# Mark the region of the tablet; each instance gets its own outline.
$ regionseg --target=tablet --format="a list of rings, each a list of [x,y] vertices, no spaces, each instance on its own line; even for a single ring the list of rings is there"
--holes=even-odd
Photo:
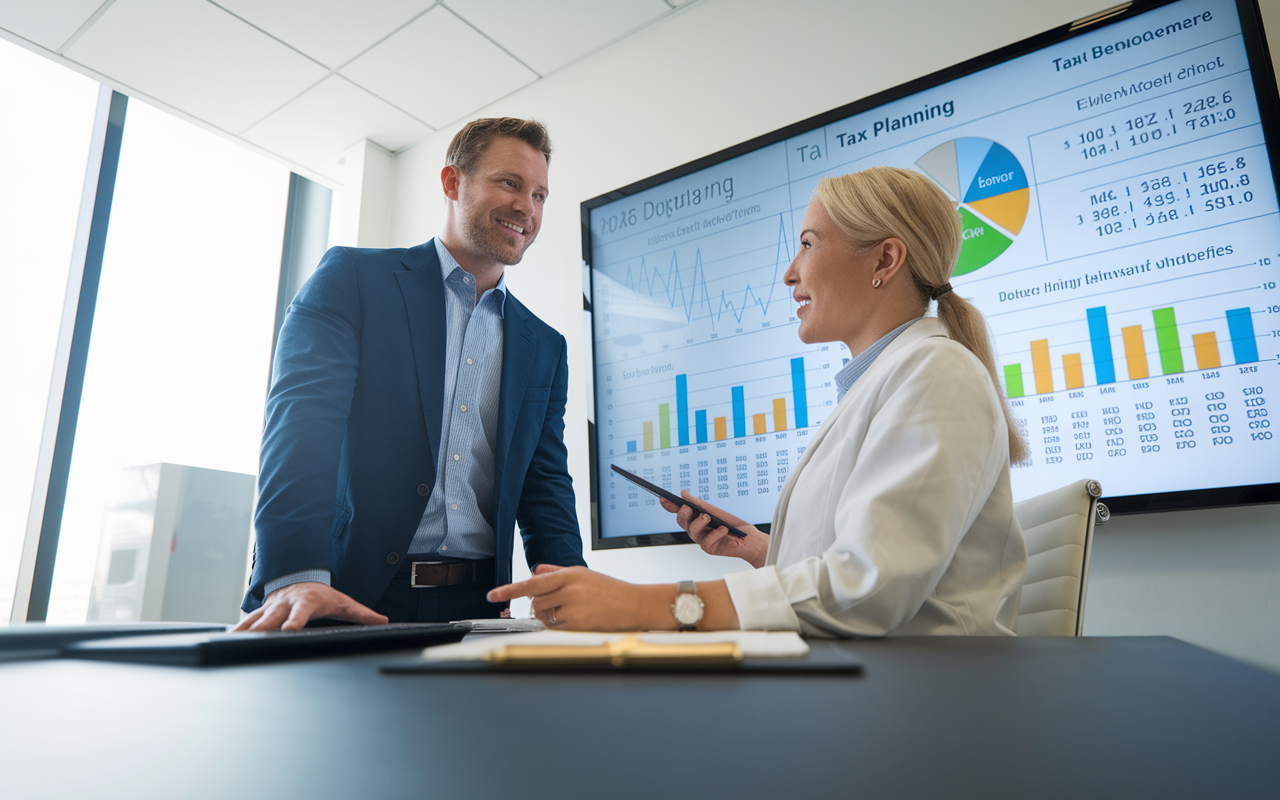
[[[611,469],[627,480],[645,490],[678,506],[689,506],[699,514],[707,514],[714,526],[725,527],[731,534],[741,538],[746,538],[747,534],[741,531],[700,506],[649,482],[638,476],[615,465],[611,465]]]

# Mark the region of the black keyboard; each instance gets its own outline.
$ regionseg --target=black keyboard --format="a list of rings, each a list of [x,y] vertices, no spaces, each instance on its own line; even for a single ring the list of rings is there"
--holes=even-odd
[[[136,622],[132,623],[96,623],[72,625],[37,623],[23,623],[10,626],[0,626],[0,661],[22,659],[58,657],[64,648],[79,642],[100,639],[172,633],[216,632],[225,631],[228,625],[218,623],[156,622]]]
[[[63,655],[76,658],[192,666],[217,666],[418,648],[459,641],[471,629],[467,623],[395,623],[375,626],[353,625],[327,625],[289,632],[187,633],[122,638],[75,643],[64,648]]]

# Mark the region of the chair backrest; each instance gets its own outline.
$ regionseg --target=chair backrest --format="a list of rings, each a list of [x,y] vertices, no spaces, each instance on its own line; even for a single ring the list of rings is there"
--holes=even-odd
[[[1078,636],[1082,633],[1089,560],[1096,519],[1106,520],[1107,510],[1098,503],[1102,487],[1095,481],[1086,479],[1015,504],[1014,511],[1022,527],[1028,553],[1028,563],[1015,630],[1019,636]]]

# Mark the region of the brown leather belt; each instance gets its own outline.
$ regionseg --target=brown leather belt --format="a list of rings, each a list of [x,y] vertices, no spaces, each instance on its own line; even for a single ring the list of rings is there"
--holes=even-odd
[[[410,586],[414,588],[431,588],[472,583],[482,580],[492,580],[494,576],[493,562],[489,560],[444,562],[438,561],[412,561]]]

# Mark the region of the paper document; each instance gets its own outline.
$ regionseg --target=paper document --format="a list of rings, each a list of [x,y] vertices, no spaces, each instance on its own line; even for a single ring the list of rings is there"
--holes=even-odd
[[[471,633],[502,633],[539,632],[545,630],[545,625],[540,621],[535,619],[496,618],[498,619],[481,619],[463,620],[460,622],[471,624]]]
[[[605,658],[646,657],[646,653],[666,659],[729,657],[729,653],[736,653],[735,659],[766,657],[802,657],[808,654],[809,646],[794,632],[738,631],[709,632],[591,633],[548,630],[534,633],[490,636],[481,639],[428,648],[422,653],[425,659],[433,661],[506,661],[506,655],[539,654],[545,657],[559,651],[566,659],[600,657]]]

